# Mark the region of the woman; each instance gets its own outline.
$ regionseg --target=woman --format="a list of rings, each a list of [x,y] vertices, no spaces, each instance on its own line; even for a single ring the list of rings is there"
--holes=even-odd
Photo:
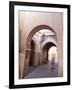
[[[55,55],[53,55],[51,61],[51,70],[53,71],[54,70],[55,62]]]

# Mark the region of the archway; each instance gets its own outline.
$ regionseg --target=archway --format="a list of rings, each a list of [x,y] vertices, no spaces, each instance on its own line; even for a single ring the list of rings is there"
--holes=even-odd
[[[36,27],[32,29],[27,38],[26,43],[26,49],[25,60],[26,60],[26,56],[28,56],[27,59],[28,59],[29,59],[30,55],[31,43],[31,41],[35,33],[41,30],[49,30],[53,32],[55,35],[57,40],[56,32],[53,30],[53,28],[47,25],[40,25],[36,26]],[[27,60],[28,62],[29,60]],[[37,46],[37,45],[36,44],[36,46]],[[40,62],[39,61],[39,63],[40,63]]]
[[[58,56],[57,47],[56,46],[52,46],[48,51],[48,59],[50,64],[52,60],[53,57],[55,60],[55,64],[58,64]]]
[[[39,31],[45,29],[50,30],[55,33],[56,38],[57,38],[56,33],[53,29],[53,28],[47,25],[38,25],[40,26],[36,26],[36,27],[32,29],[27,38],[26,47],[27,48],[31,48],[30,43],[34,34]]]
[[[48,57],[49,57],[48,54],[50,48],[54,46],[57,47],[54,43],[50,42],[48,42],[43,46],[42,50],[42,54],[43,58],[42,64],[43,62],[44,64],[49,62]]]
[[[34,49],[36,45],[33,47],[32,44],[34,45],[32,39],[35,33],[41,30],[45,30],[43,29],[49,30],[53,32],[54,32],[54,33],[56,37],[56,33],[55,32],[50,26],[46,25],[40,25],[32,29],[28,36],[26,42],[27,40],[26,45],[25,58],[25,62],[24,63],[26,67],[24,67],[24,72],[27,72],[29,68],[29,66],[33,65],[33,60],[34,56],[36,55],[32,54],[34,55],[33,57],[31,53],[32,51],[32,53],[35,52],[31,50],[33,49],[36,50]],[[40,65],[41,61],[40,63],[41,56],[41,52],[38,53],[39,59],[38,57],[39,61],[38,59]],[[45,52],[47,52],[46,49],[45,50],[44,48]],[[48,47],[51,47],[52,43],[51,45]],[[47,49],[48,49],[48,48],[47,47]],[[32,60],[32,61],[31,62],[31,60]]]

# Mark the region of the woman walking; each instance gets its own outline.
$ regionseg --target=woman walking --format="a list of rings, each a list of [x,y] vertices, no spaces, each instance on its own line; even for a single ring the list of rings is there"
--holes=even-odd
[[[55,67],[54,68],[55,64],[55,55],[53,55],[51,61],[51,70],[54,71]]]

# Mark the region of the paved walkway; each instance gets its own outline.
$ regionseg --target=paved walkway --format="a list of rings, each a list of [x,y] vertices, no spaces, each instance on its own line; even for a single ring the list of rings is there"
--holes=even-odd
[[[54,70],[51,69],[51,65],[47,64],[43,64],[45,65],[41,65],[34,69],[32,69],[34,70],[30,72],[32,73],[30,73],[24,77],[25,79],[30,78],[40,78],[53,77],[57,77],[58,75],[58,69],[56,64]]]
[[[25,79],[30,78],[40,78],[53,77],[57,77],[58,75],[57,71],[58,72],[57,66],[56,64],[54,70],[51,69],[51,65],[47,64],[43,64],[45,65],[41,65],[36,68],[30,73],[24,77]]]

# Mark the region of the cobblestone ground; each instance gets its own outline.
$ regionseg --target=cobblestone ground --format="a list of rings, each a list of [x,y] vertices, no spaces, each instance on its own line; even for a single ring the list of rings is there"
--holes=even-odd
[[[43,78],[50,77],[48,78],[53,77],[58,77],[58,68],[57,70],[58,66],[56,65],[55,65],[53,70],[52,71],[52,66],[49,64],[43,64],[45,65],[41,65],[36,68],[30,73],[24,77],[25,79],[30,78]]]

